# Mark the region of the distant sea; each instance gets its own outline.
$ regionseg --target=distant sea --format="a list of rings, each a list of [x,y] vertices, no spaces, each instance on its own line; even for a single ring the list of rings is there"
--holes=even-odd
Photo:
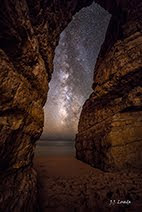
[[[65,141],[59,140],[53,141],[55,140],[50,141],[46,140],[39,140],[37,143],[35,154],[35,156],[56,156],[73,155],[74,157],[75,153],[75,147],[74,147],[75,145],[74,141]]]

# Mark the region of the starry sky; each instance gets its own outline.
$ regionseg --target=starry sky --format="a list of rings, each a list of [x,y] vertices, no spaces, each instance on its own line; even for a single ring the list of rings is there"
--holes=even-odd
[[[74,139],[77,129],[81,109],[85,101],[90,95],[92,91],[91,87],[93,82],[93,76],[95,64],[102,44],[104,40],[107,28],[110,18],[110,14],[98,5],[94,3],[91,6],[84,8],[74,16],[72,21],[67,27],[61,34],[59,44],[56,49],[55,53],[54,62],[54,70],[50,84],[50,88],[48,96],[47,102],[44,108],[45,114],[44,128],[43,133],[41,139],[56,140],[69,140]]]

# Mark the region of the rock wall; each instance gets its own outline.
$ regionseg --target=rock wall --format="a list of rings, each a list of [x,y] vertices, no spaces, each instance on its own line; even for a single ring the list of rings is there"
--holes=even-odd
[[[142,13],[142,3],[140,2],[131,1],[131,3],[123,8],[118,7],[113,14],[109,25],[104,44],[102,46],[95,69],[94,75],[93,92],[89,98],[84,104],[79,122],[78,133],[76,137],[76,154],[77,158],[93,166],[106,171],[113,170],[119,170],[125,168],[142,168],[142,88],[142,21],[141,17]]]
[[[39,51],[39,45],[30,21],[28,11],[28,7],[25,1],[6,1],[1,2],[0,15],[0,85],[1,96],[0,103],[0,211],[31,211],[35,209],[36,205],[36,174],[32,167],[32,161],[34,153],[35,141],[41,136],[44,118],[42,108],[46,100],[46,96],[48,89],[48,73],[47,75],[45,64]]]
[[[42,133],[44,120],[43,107],[46,101],[48,89],[48,82],[50,81],[53,69],[54,50],[58,42],[60,33],[70,21],[74,13],[83,7],[88,5],[93,1],[66,1],[66,3],[60,0],[56,1],[36,0],[0,0],[0,85],[0,211],[35,211],[36,205],[37,182],[36,178],[36,174],[32,167],[32,163],[34,152],[36,139],[37,141]]]

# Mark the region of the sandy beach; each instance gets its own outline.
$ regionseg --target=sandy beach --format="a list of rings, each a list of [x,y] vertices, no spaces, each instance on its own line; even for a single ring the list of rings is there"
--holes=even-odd
[[[68,211],[84,211],[82,212],[91,211],[142,211],[142,173],[137,171],[113,173],[107,173],[100,170],[92,167],[82,162],[77,160],[74,156],[48,156],[44,157],[37,156],[34,161],[34,166],[37,172],[38,176],[39,197],[40,211]]]

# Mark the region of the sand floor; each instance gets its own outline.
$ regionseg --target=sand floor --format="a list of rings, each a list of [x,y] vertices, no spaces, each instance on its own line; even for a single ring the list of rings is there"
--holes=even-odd
[[[40,211],[46,212],[51,211],[63,211],[67,212],[72,211],[77,211],[81,212],[92,211],[131,211],[142,212],[142,173],[138,171],[111,173],[104,172],[98,169],[93,168],[90,166],[76,159],[72,156],[57,156],[51,157],[36,157],[34,163],[35,169],[37,170],[38,176],[39,197]]]

